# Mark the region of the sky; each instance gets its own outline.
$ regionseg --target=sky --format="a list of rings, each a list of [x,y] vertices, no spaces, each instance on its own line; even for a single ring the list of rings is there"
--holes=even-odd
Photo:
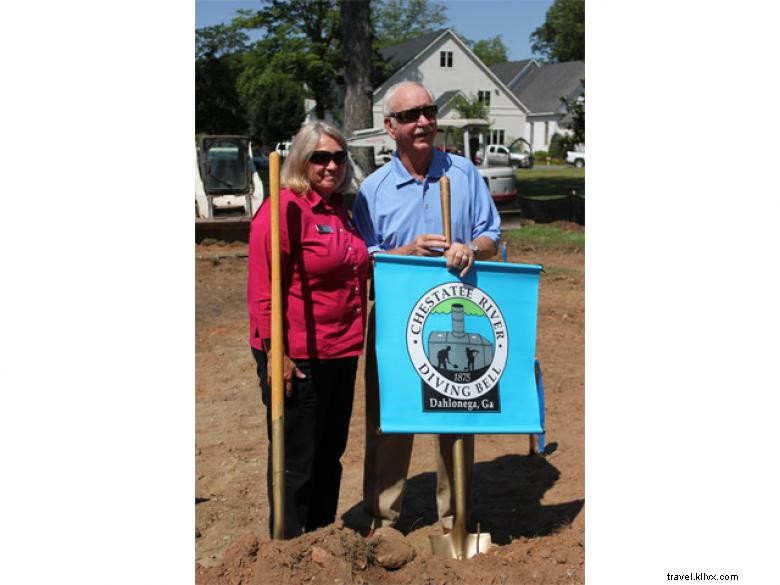
[[[500,34],[507,48],[509,61],[520,60],[532,57],[529,38],[532,32],[544,22],[546,12],[552,4],[552,0],[451,0],[438,3],[446,6],[445,14],[449,20],[448,24],[470,40],[477,41],[493,37]],[[262,4],[258,1],[212,0],[196,0],[196,29],[230,21],[240,8],[256,9]]]

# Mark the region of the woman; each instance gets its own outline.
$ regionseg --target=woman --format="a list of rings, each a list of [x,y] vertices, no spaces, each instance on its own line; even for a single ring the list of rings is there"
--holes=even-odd
[[[343,202],[343,190],[353,178],[345,139],[338,130],[321,121],[305,125],[294,138],[281,172],[280,229],[284,340],[285,436],[285,505],[284,538],[291,538],[334,522],[342,470],[340,460],[346,446],[358,356],[362,352],[366,306],[366,281],[370,265],[366,246],[351,222]],[[253,218],[250,230],[247,301],[250,320],[250,341],[265,404],[269,444],[267,481],[271,512],[270,527],[273,527],[270,397],[270,271],[270,205],[265,201]]]

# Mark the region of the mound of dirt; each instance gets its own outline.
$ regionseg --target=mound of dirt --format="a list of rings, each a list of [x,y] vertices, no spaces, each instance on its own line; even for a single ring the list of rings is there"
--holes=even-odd
[[[413,584],[427,585],[537,583],[582,583],[584,579],[582,528],[562,528],[554,542],[541,543],[522,537],[505,546],[497,546],[465,562],[432,555],[427,544],[429,530],[405,537],[398,531],[383,529],[368,539],[342,525],[334,524],[290,541],[261,540],[254,532],[245,533],[225,553],[220,565],[208,568],[198,564],[196,568],[197,582],[201,585],[250,585],[319,583],[340,584],[404,585]]]

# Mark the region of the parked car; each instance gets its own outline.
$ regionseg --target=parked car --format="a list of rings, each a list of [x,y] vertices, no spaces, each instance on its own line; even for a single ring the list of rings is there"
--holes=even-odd
[[[533,156],[530,145],[525,139],[519,138],[514,141],[508,146],[500,144],[492,144],[487,146],[487,161],[489,166],[510,166],[513,168],[533,168]],[[478,151],[477,156],[480,161],[482,157],[482,151]]]
[[[566,162],[578,168],[583,168],[585,165],[585,152],[567,151],[566,156]]]

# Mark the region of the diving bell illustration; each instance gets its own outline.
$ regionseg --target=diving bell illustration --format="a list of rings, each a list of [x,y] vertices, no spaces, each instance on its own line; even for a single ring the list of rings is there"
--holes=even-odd
[[[443,375],[451,380],[466,381],[479,377],[491,363],[493,358],[493,346],[485,337],[477,333],[465,332],[464,304],[454,303],[451,308],[452,331],[434,331],[429,334],[427,357],[431,364]]]

